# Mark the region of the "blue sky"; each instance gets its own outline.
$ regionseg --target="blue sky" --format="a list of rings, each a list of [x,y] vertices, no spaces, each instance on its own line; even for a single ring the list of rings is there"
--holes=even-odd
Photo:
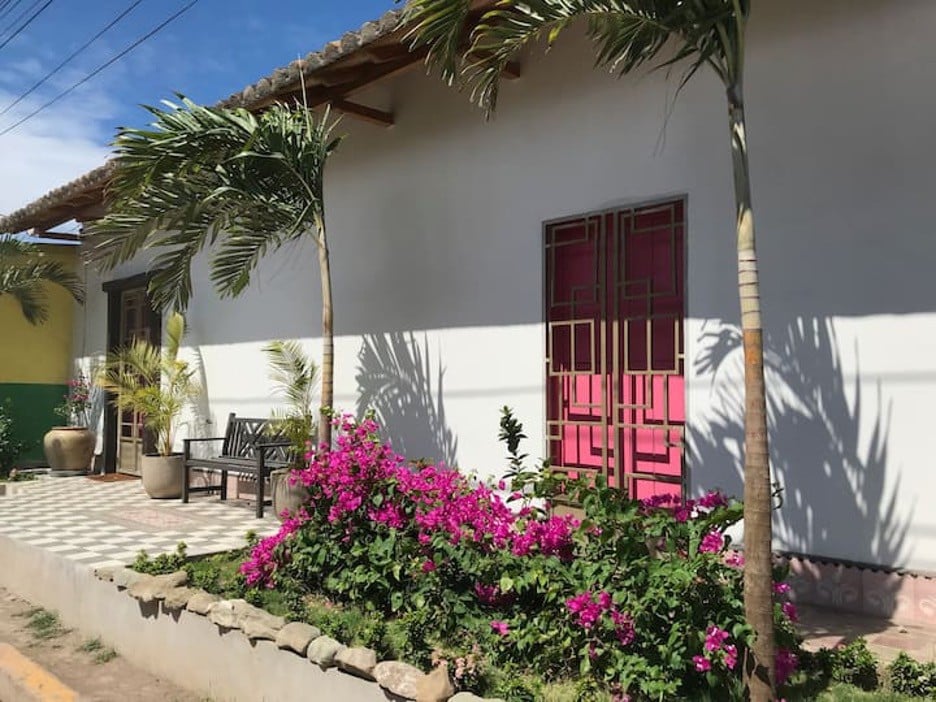
[[[117,126],[144,124],[147,116],[138,105],[155,103],[179,91],[199,102],[214,103],[285,64],[394,7],[393,0],[199,0],[192,9],[94,79],[0,139],[0,212],[9,212],[103,162]],[[55,0],[27,29],[0,50],[0,111],[129,6],[132,0]],[[142,0],[139,6],[33,94],[0,118],[0,131],[49,100],[181,8],[189,0]],[[12,19],[34,1],[21,0],[18,7],[0,19],[0,44]]]

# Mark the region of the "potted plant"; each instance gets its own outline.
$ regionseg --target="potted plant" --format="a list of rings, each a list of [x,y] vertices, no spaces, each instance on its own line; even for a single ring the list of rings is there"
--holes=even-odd
[[[184,470],[182,454],[173,451],[176,428],[181,414],[186,405],[197,397],[201,389],[195,377],[196,371],[185,361],[178,358],[181,342],[185,329],[184,317],[176,312],[169,317],[166,326],[166,346],[162,349],[142,340],[109,354],[98,380],[99,385],[114,394],[112,402],[119,411],[129,411],[140,415],[144,425],[155,437],[156,453],[145,453],[141,458],[142,486],[151,498],[166,499],[181,497]]]
[[[93,459],[96,442],[96,437],[89,427],[89,411],[91,400],[91,386],[84,374],[80,370],[75,377],[68,382],[68,390],[63,399],[63,403],[53,411],[65,419],[66,425],[54,427],[43,436],[43,449],[52,476],[65,477],[87,474]]]
[[[276,393],[286,403],[286,409],[273,412],[274,424],[280,435],[292,443],[293,466],[289,469],[276,470],[270,473],[274,513],[281,519],[284,513],[291,515],[308,499],[308,492],[303,486],[290,484],[289,475],[292,469],[301,467],[310,448],[313,436],[317,433],[316,417],[319,411],[315,399],[318,382],[318,368],[315,362],[307,356],[298,342],[275,340],[266,345],[263,350],[267,357],[269,365],[269,376],[275,387]]]

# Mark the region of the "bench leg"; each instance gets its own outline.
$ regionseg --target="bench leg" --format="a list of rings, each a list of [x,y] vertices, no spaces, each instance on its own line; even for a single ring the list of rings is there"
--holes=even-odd
[[[187,441],[184,446],[183,467],[182,503],[189,503],[189,494],[190,470],[188,462],[189,458],[189,446]]]
[[[256,518],[262,519],[264,515],[264,497],[265,469],[264,451],[261,448],[258,452],[257,486],[256,495]]]
[[[220,499],[222,501],[227,500],[228,482],[228,471],[222,469],[221,474]]]

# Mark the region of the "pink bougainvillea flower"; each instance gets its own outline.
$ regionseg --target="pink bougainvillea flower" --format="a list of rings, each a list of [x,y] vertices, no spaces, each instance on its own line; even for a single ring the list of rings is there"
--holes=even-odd
[[[773,585],[773,590],[775,594],[779,596],[783,596],[789,594],[791,590],[791,586],[786,582],[778,582]]]
[[[709,532],[703,537],[698,550],[703,553],[718,553],[724,548],[725,542],[723,534],[720,532],[714,530]]]
[[[437,567],[434,561],[430,559],[423,562],[421,569],[423,573],[429,573],[435,571]]]
[[[788,649],[783,648],[779,648],[776,653],[775,660],[777,684],[784,684],[789,678],[798,669],[798,657]]]
[[[729,644],[724,647],[724,661],[725,665],[729,670],[733,670],[737,663],[737,650],[736,646],[732,644]]]
[[[743,568],[745,562],[743,554],[737,551],[732,551],[726,554],[724,561],[726,565],[732,568],[739,569]]]
[[[493,631],[495,631],[498,635],[503,636],[507,636],[509,632],[509,626],[506,621],[495,620],[490,622],[490,625]]]
[[[697,655],[692,658],[695,668],[699,672],[706,672],[711,670],[711,662],[707,658]]]
[[[784,615],[792,622],[798,622],[798,612],[795,604],[791,602],[787,601],[782,603],[781,608]]]
[[[707,652],[714,652],[720,650],[729,638],[728,632],[713,625],[707,628],[706,633],[706,637],[704,647]]]

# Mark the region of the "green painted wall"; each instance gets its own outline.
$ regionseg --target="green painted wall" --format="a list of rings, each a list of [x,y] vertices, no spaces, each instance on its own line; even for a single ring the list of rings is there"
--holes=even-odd
[[[51,427],[64,424],[64,420],[53,411],[56,406],[60,405],[67,390],[66,384],[22,383],[0,383],[0,403],[8,403],[14,420],[14,432],[20,440],[27,442],[28,448],[19,460],[44,460],[42,448],[42,438]]]

